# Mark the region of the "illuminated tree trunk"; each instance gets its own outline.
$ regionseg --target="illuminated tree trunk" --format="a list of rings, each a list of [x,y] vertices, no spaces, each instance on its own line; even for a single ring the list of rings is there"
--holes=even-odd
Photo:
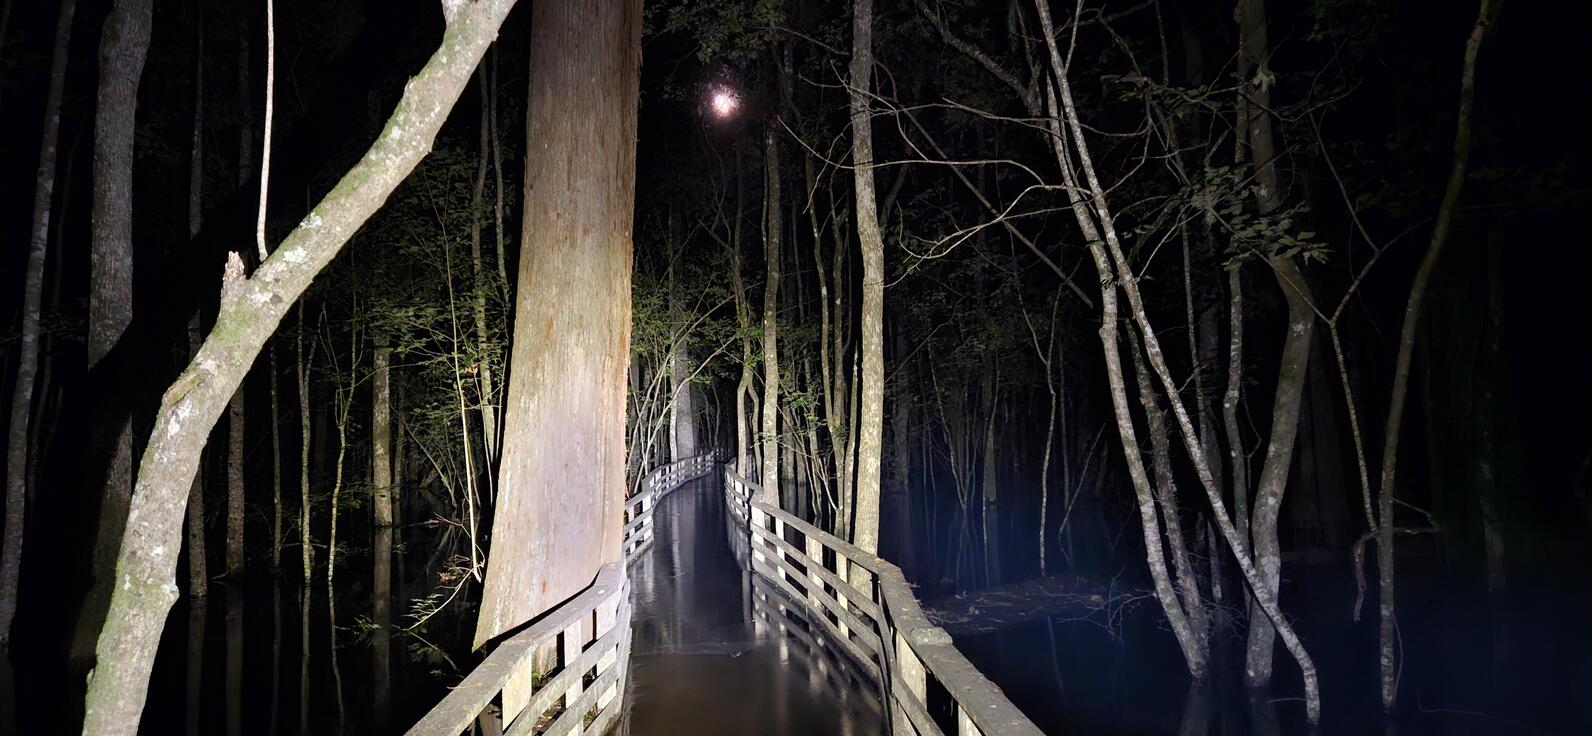
[[[779,503],[778,395],[780,387],[780,370],[778,362],[778,325],[777,316],[781,253],[781,234],[779,150],[774,128],[770,126],[765,135],[766,180],[764,209],[765,221],[764,235],[766,270],[762,317],[762,345],[764,389],[761,405],[761,466],[759,500],[775,505]]]
[[[856,0],[853,9],[853,50],[850,65],[850,111],[853,131],[852,150],[857,222],[863,272],[862,279],[860,420],[858,426],[856,486],[856,519],[853,537],[854,544],[870,554],[878,551],[884,384],[883,347],[883,300],[884,278],[883,244],[875,200],[871,124],[868,101],[871,90],[873,9],[873,0]]]
[[[491,468],[498,455],[498,426],[495,402],[496,395],[487,329],[486,299],[489,290],[482,262],[482,221],[484,217],[484,191],[486,183],[490,137],[488,90],[486,70],[484,65],[476,72],[481,94],[478,164],[472,194],[470,242],[474,295],[472,300],[476,347],[475,363],[478,367],[477,373],[483,438],[487,467]],[[501,230],[500,214],[497,223]]]
[[[474,641],[478,647],[589,586],[602,563],[619,561],[625,481],[625,387],[631,323],[631,271],[641,3],[637,0],[574,0],[562,3],[538,3],[532,6],[524,213],[515,324],[493,540]]]
[[[1280,596],[1281,552],[1278,536],[1278,523],[1293,456],[1315,322],[1310,292],[1295,258],[1273,254],[1265,258],[1288,304],[1288,317],[1276,383],[1266,455],[1258,481],[1250,530],[1254,559],[1266,589],[1274,599]],[[1268,79],[1265,0],[1241,0],[1238,11],[1241,40],[1239,59],[1240,78],[1246,82],[1248,99],[1238,134],[1247,136],[1249,158],[1254,170],[1259,209],[1263,216],[1274,214],[1282,205],[1272,124],[1268,81],[1249,84],[1250,78]],[[1268,688],[1271,680],[1275,630],[1257,609],[1251,611],[1245,672],[1247,684],[1253,688]]]
[[[372,381],[372,414],[371,418],[373,514],[374,527],[372,608],[373,722],[375,733],[385,732],[391,709],[391,623],[393,530],[392,461],[390,455],[392,444],[390,406],[390,363],[391,349],[384,338],[378,337],[375,348]]]
[[[234,254],[225,268],[215,326],[185,371],[164,394],[153,424],[155,428],[140,464],[117,565],[117,584],[96,650],[97,665],[85,699],[85,734],[131,734],[136,732],[160,635],[178,591],[173,581],[184,508],[206,438],[253,361],[288,310],[314,278],[423,157],[512,4],[512,0],[478,0],[470,4],[444,3],[446,25],[440,48],[408,85],[383,134],[252,275],[245,276],[241,258]]]
[[[737,439],[736,470],[744,478],[750,476],[750,430],[748,416],[748,401],[751,395],[754,375],[750,312],[742,272],[742,211],[744,204],[744,187],[741,175],[741,153],[737,147],[735,178],[736,195],[730,245],[732,287],[734,291],[736,314],[741,337],[742,351],[739,379],[736,388],[736,434]]]

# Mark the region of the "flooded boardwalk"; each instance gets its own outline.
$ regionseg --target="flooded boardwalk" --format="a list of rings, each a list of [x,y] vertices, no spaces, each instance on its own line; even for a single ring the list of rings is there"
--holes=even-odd
[[[653,734],[878,734],[884,730],[877,694],[843,662],[801,638],[780,631],[769,622],[779,620],[753,592],[754,578],[732,546],[720,479],[716,473],[690,483],[661,500],[654,516],[656,535],[649,557],[630,568],[633,613],[630,675],[623,721],[624,733],[646,736]]]

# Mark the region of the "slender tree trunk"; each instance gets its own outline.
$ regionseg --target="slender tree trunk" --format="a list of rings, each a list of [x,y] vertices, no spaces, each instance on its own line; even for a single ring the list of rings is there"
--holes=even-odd
[[[94,122],[93,197],[91,216],[91,271],[89,300],[88,365],[91,369],[118,341],[132,318],[133,248],[132,243],[132,194],[137,96],[150,39],[152,19],[152,0],[117,0],[105,22],[99,49],[99,78]],[[110,438],[111,447],[105,473],[93,557],[93,579],[73,647],[73,659],[89,657],[107,607],[114,578],[115,553],[126,523],[127,506],[132,488],[132,434],[130,417],[123,417]]]
[[[750,310],[742,273],[742,247],[744,192],[742,173],[741,151],[738,146],[735,153],[735,209],[733,214],[730,246],[731,274],[736,313],[742,347],[739,378],[736,388],[736,436],[737,440],[736,471],[744,477],[750,477],[750,430],[747,412],[754,376]]]
[[[1192,562],[1184,533],[1171,460],[1170,438],[1164,411],[1159,403],[1137,339],[1130,339],[1130,350],[1135,370],[1141,405],[1145,413],[1151,445],[1152,469],[1154,474],[1156,497],[1163,518],[1166,544],[1172,555],[1173,571],[1195,647],[1209,656],[1209,628],[1205,605],[1197,580],[1197,573]]]
[[[313,346],[310,355],[306,355],[304,337],[306,313],[304,298],[298,301],[296,344],[296,381],[300,426],[300,463],[299,486],[300,493],[299,524],[301,556],[300,621],[299,733],[308,733],[311,644],[310,617],[314,555],[311,532],[310,474],[312,457],[311,407],[309,392],[309,365],[313,360]]]
[[[1288,316],[1272,409],[1272,418],[1265,460],[1258,481],[1250,533],[1256,564],[1269,594],[1274,600],[1280,596],[1281,551],[1278,536],[1278,523],[1293,456],[1315,322],[1309,289],[1294,257],[1271,255],[1265,257],[1288,303]],[[1257,189],[1256,197],[1262,217],[1278,212],[1282,203],[1270,109],[1269,84],[1250,84],[1239,134],[1246,136]],[[1241,79],[1269,78],[1265,0],[1239,0],[1240,45],[1239,66]],[[1251,613],[1245,676],[1250,688],[1268,688],[1271,680],[1275,632],[1265,617]]]
[[[328,658],[333,677],[333,689],[336,697],[339,731],[347,721],[338,653],[338,634],[335,589],[335,571],[338,555],[338,532],[339,502],[344,483],[344,472],[347,455],[347,433],[353,400],[353,384],[357,382],[356,375],[358,362],[357,357],[351,363],[349,374],[343,378],[349,385],[337,389],[334,421],[337,433],[337,451],[333,472],[333,479],[328,506],[330,519],[328,532],[326,573],[325,577],[327,601]],[[352,339],[353,345],[352,352],[357,356],[359,336],[357,332]]]
[[[1398,672],[1395,650],[1397,635],[1395,600],[1395,571],[1393,541],[1395,529],[1394,506],[1397,454],[1417,328],[1427,285],[1445,246],[1467,171],[1471,145],[1471,117],[1475,88],[1475,70],[1480,48],[1498,8],[1496,0],[1481,0],[1476,21],[1468,38],[1464,55],[1452,164],[1427,250],[1414,277],[1404,311],[1385,431],[1378,501],[1377,552],[1379,579],[1379,660],[1381,668],[1381,697],[1384,710],[1391,712],[1396,704]]]
[[[372,455],[373,522],[374,526],[372,608],[373,724],[375,733],[385,733],[391,714],[391,636],[392,614],[393,496],[392,490],[390,357],[391,349],[383,336],[376,339],[372,379],[372,414],[371,421]]]
[[[128,734],[136,732],[160,635],[177,592],[173,580],[183,510],[205,439],[252,362],[287,311],[311,281],[422,158],[512,4],[512,0],[478,0],[474,3],[444,5],[446,27],[441,48],[407,87],[383,135],[252,275],[245,277],[242,260],[234,253],[224,271],[216,325],[196,356],[163,397],[152,426],[162,428],[152,435],[142,459],[129,509],[130,523],[124,535],[117,566],[117,585],[96,651],[97,667],[85,700],[85,734]],[[21,539],[8,533],[7,542]]]
[[[4,537],[0,545],[0,649],[8,648],[12,624],[17,608],[27,495],[27,467],[31,412],[37,369],[43,278],[55,179],[61,103],[75,0],[63,0],[60,7],[45,108],[29,245],[24,275],[18,368],[9,418]]]
[[[497,425],[491,353],[488,339],[486,301],[489,288],[482,261],[482,222],[484,215],[484,191],[487,178],[490,137],[490,114],[486,69],[484,65],[478,68],[477,77],[481,93],[478,167],[472,191],[472,215],[470,235],[472,269],[474,292],[472,301],[476,347],[475,362],[478,384],[483,440],[487,469],[494,467],[499,453],[498,446],[499,431]]]
[[[203,669],[208,601],[208,578],[205,535],[205,510],[203,490],[205,472],[203,456],[189,490],[186,520],[187,552],[189,571],[189,622],[187,658],[187,700],[185,729],[187,736],[198,736],[202,732],[200,719],[204,678]],[[203,160],[203,35],[201,22],[196,38],[195,69],[195,104],[192,128],[188,199],[188,222],[190,239],[198,233],[202,224]],[[189,356],[196,355],[202,343],[200,317],[196,312],[188,323]]]
[[[497,510],[475,641],[477,647],[586,588],[602,564],[620,561],[625,479],[625,382],[630,340],[632,240],[641,18],[640,0],[574,0],[560,4],[533,4],[523,234],[520,270]]]
[[[983,537],[984,572],[987,586],[999,584],[999,523],[998,512],[999,490],[995,427],[999,408],[998,369],[992,359],[986,364],[985,379],[985,398],[988,408],[985,426],[982,454],[983,459],[982,478],[980,485],[982,498],[981,518]]]
[[[282,632],[281,553],[283,542],[282,469],[280,426],[279,373],[276,345],[273,341],[269,348],[271,445],[272,455],[272,494],[273,500],[271,554],[271,578],[273,613],[272,666],[271,675],[271,706],[268,734],[276,735],[279,713],[281,676],[280,669]]]
[[[884,388],[883,342],[884,250],[875,199],[873,162],[874,158],[869,107],[872,65],[873,0],[855,0],[853,7],[853,48],[850,66],[850,109],[853,135],[852,154],[858,231],[862,262],[861,407],[857,444],[856,501],[857,507],[854,543],[866,552],[875,553],[878,548]]]
[[[761,480],[760,501],[773,504],[779,504],[778,484],[779,476],[778,398],[780,386],[780,368],[778,362],[777,317],[781,256],[781,234],[780,155],[775,129],[771,124],[765,134],[766,185],[765,190],[765,258],[766,268],[762,320],[762,345],[764,384],[761,412]]]
[[[1224,428],[1228,446],[1234,509],[1237,528],[1247,536],[1250,525],[1248,478],[1248,458],[1238,420],[1239,407],[1242,396],[1243,370],[1243,303],[1241,266],[1228,271],[1229,312],[1229,344],[1226,388],[1222,403]]]

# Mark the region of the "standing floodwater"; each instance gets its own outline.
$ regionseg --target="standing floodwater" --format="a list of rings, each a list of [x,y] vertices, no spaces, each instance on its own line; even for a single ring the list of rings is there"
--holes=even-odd
[[[665,496],[654,514],[655,537],[652,549],[630,569],[633,601],[632,656],[625,721],[626,732],[640,736],[655,734],[877,734],[884,729],[874,694],[851,686],[840,662],[816,655],[758,619],[749,571],[737,560],[727,539],[723,496],[715,473]]]

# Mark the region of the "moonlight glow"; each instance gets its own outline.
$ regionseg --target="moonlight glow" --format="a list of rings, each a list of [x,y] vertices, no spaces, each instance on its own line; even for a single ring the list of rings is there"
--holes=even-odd
[[[710,105],[715,115],[720,118],[727,118],[735,112],[739,105],[738,98],[732,91],[721,89],[716,91],[711,95]]]

